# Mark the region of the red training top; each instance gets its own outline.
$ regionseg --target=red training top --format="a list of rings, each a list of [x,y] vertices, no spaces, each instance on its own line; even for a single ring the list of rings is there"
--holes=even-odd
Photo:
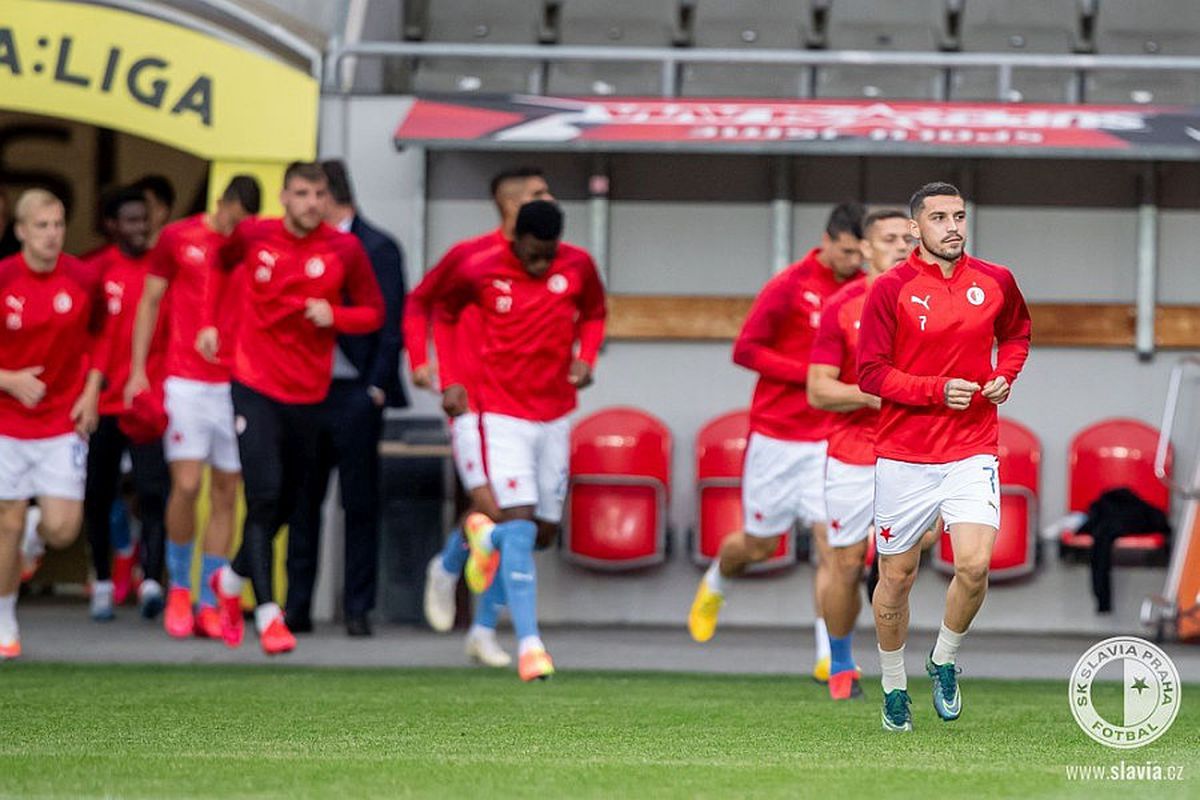
[[[217,321],[222,346],[215,364],[202,357],[195,347],[196,338],[205,318],[205,298],[210,282],[224,283],[228,276],[220,267],[221,253],[229,238],[205,225],[205,214],[198,214],[167,225],[161,232],[157,243],[151,254],[150,274],[168,280],[169,286],[159,318],[168,320],[169,337],[166,359],[166,375],[209,383],[226,383],[230,380],[231,346],[234,340],[236,302],[231,300],[222,305]],[[223,295],[227,288],[214,286],[212,292]]]
[[[457,360],[457,379],[466,389],[472,410],[478,411],[478,386],[481,369],[480,352],[483,336],[481,315],[473,305],[464,307],[456,320],[449,318],[445,313],[433,313],[444,297],[453,277],[466,261],[480,253],[507,242],[499,228],[482,235],[462,241],[452,246],[409,294],[405,308],[403,328],[405,345],[409,355],[410,366],[414,371],[428,363],[428,333],[431,317],[435,331],[435,341],[453,341]],[[444,361],[444,354],[438,350],[438,362]],[[443,378],[441,382],[444,387],[448,385]]]
[[[883,399],[875,453],[881,457],[917,463],[947,463],[975,455],[998,454],[998,407],[977,392],[967,410],[953,410],[944,405],[945,386],[952,377],[983,384],[1000,375],[1013,384],[1029,353],[1031,325],[1025,302],[1009,269],[963,254],[947,279],[938,266],[921,260],[918,249],[904,262],[875,280],[862,316],[857,362],[860,388]],[[997,358],[993,367],[993,345],[998,342]]]
[[[104,354],[94,362],[94,366],[104,372],[105,384],[99,399],[99,413],[103,415],[119,415],[125,411],[124,390],[129,378],[132,360],[132,336],[138,309],[150,263],[148,254],[138,258],[131,258],[123,253],[113,244],[93,256],[87,263],[100,278],[106,305],[106,318],[102,334]],[[166,327],[161,318],[152,338],[147,363],[147,374],[152,388],[160,386],[163,379],[168,343]]]
[[[311,404],[323,401],[331,382],[334,345],[339,334],[365,334],[380,329],[384,318],[384,302],[369,260],[357,237],[323,223],[302,238],[289,233],[281,218],[243,220],[230,238],[222,258],[226,269],[235,269],[232,279],[239,290],[232,301],[236,306],[238,323],[233,354],[232,379],[281,403]],[[308,299],[325,299],[333,308],[333,326],[321,329],[305,317]],[[205,326],[214,325],[228,291],[229,281],[222,287],[211,281],[205,304]]]
[[[605,294],[592,259],[584,250],[566,243],[560,244],[550,268],[540,277],[531,276],[512,252],[511,245],[507,241],[471,257],[457,270],[445,292],[444,311],[453,318],[470,303],[478,307],[482,321],[481,372],[479,386],[480,410],[536,421],[550,421],[566,415],[576,407],[576,388],[567,380],[577,338],[579,342],[578,358],[594,366],[604,336]],[[461,383],[457,337],[443,337],[437,343],[443,387]]]
[[[29,268],[21,253],[0,260],[0,310],[4,320],[0,343],[0,369],[12,371],[41,366],[43,370],[37,377],[47,386],[45,396],[33,409],[27,408],[6,392],[0,392],[0,435],[20,439],[42,439],[66,434],[75,430],[69,412],[83,389],[91,361],[91,355],[104,323],[105,306],[95,271],[70,255],[62,254],[50,273],[38,273]]]
[[[817,259],[818,249],[813,249],[802,259],[768,281],[754,302],[734,346],[733,362],[760,373],[750,411],[751,431],[779,439],[797,441],[823,441],[833,424],[833,413],[810,408],[805,391],[811,347],[817,332],[823,301],[842,287],[832,270]]]
[[[840,290],[827,300],[822,312],[820,326],[811,352],[810,363],[839,367],[839,381],[855,385],[858,381],[856,360],[861,316],[870,289],[867,279],[854,282]],[[875,461],[875,436],[879,412],[869,407],[862,407],[851,412],[835,414],[833,426],[828,439],[828,455],[846,464],[859,465],[873,465]]]

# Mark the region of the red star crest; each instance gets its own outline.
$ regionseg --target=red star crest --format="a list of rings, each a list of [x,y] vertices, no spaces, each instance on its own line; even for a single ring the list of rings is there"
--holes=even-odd
[[[509,478],[507,481],[507,488],[510,490],[514,490],[518,488],[518,478]]]
[[[892,529],[889,527],[881,527],[879,533],[885,542],[889,541],[892,536]]]
[[[830,528],[834,531],[840,531],[842,527],[840,520],[835,519],[830,522]]]
[[[764,514],[760,511],[756,511],[753,516],[756,522],[761,522],[764,520]]]
[[[171,440],[174,444],[178,444],[182,442],[184,437],[182,433],[178,431],[174,431],[171,436]]]

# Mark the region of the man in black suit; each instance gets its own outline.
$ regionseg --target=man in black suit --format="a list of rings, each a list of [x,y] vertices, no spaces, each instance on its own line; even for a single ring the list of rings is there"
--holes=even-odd
[[[345,523],[345,566],[344,613],[348,635],[371,636],[368,614],[375,606],[379,527],[379,467],[378,444],[381,435],[383,407],[406,407],[407,400],[400,377],[401,318],[405,295],[403,253],[395,239],[364,221],[357,211],[347,170],[342,160],[323,161],[331,199],[325,222],[359,238],[369,257],[386,304],[386,318],[381,332],[360,336],[339,336],[334,355],[333,381],[323,409],[323,427],[316,456],[308,468],[302,498],[290,523],[287,564],[288,584],[285,621],[294,633],[311,632],[311,604],[317,569],[322,507],[332,468],[338,469]]]

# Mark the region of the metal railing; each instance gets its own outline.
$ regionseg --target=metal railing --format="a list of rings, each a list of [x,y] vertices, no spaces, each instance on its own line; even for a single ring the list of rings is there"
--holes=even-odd
[[[838,50],[634,47],[607,46],[486,44],[434,42],[363,42],[330,47],[325,64],[325,90],[341,91],[336,78],[342,61],[350,56],[366,59],[451,59],[484,62],[507,61],[538,64],[530,79],[529,93],[541,94],[545,75],[551,63],[582,62],[659,65],[661,97],[678,97],[684,82],[683,67],[692,65],[767,66],[815,70],[825,67],[923,67],[951,71],[961,69],[990,69],[996,72],[997,100],[1011,100],[1014,70],[1075,72],[1078,100],[1083,100],[1083,80],[1088,73],[1098,71],[1152,71],[1190,73],[1200,76],[1200,57],[1052,54],[980,53],[913,51],[909,52]]]

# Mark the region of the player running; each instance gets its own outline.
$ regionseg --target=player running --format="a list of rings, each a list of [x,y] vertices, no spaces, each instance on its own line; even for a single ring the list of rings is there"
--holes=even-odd
[[[466,411],[449,418],[454,459],[461,485],[471,499],[471,508],[497,520],[499,513],[485,473],[479,422],[479,397],[480,349],[483,343],[481,315],[473,305],[464,307],[456,320],[449,320],[445,314],[434,314],[434,309],[459,268],[475,254],[512,242],[518,210],[533,200],[554,200],[541,170],[535,167],[524,167],[498,173],[491,181],[491,191],[501,222],[497,229],[454,245],[408,296],[404,318],[405,336],[415,385],[431,388],[434,382],[434,365],[428,362],[428,332],[432,316],[439,341],[454,341],[458,375],[467,399]],[[457,582],[470,553],[460,526],[449,535],[442,551],[431,559],[427,569],[424,600],[425,616],[432,629],[442,632],[451,630],[456,613],[455,596]],[[499,610],[504,604],[504,581],[496,581],[477,601],[473,623],[466,637],[465,648],[467,656],[488,666],[507,667],[512,657],[500,647],[496,634]]]
[[[36,189],[23,192],[16,205],[16,233],[23,247],[19,253],[0,261],[0,313],[3,319],[3,333],[0,337],[0,661],[15,658],[21,653],[16,607],[19,578],[19,553],[30,499],[37,499],[39,511],[35,534],[50,547],[65,548],[73,543],[81,529],[87,460],[87,438],[96,428],[103,373],[90,367],[92,344],[98,344],[105,308],[95,271],[62,252],[66,227],[64,205],[48,191]]]
[[[858,588],[866,553],[874,502],[874,440],[880,399],[862,392],[856,384],[856,357],[860,317],[870,287],[877,277],[907,257],[912,248],[908,214],[897,210],[881,210],[869,214],[863,222],[862,252],[867,269],[865,280],[852,282],[826,301],[811,355],[807,381],[807,395],[811,407],[839,413],[828,440],[825,480],[825,497],[830,578],[824,587],[821,605],[828,628],[831,656],[828,690],[833,700],[845,700],[862,695],[851,643],[853,630],[860,608]]]
[[[241,546],[232,563],[217,570],[211,580],[221,617],[223,639],[230,648],[240,645],[244,634],[240,598],[245,579],[251,580],[256,600],[255,622],[261,645],[268,656],[291,651],[296,642],[273,595],[273,544],[275,535],[293,512],[306,467],[314,453],[318,412],[332,380],[333,351],[338,334],[365,334],[379,329],[384,317],[384,303],[372,269],[359,240],[322,222],[329,192],[325,175],[318,164],[295,162],[286,168],[280,200],[285,212],[282,218],[244,220],[233,232],[223,262],[235,269],[231,279],[237,282],[237,326],[232,349],[232,397],[247,507]],[[213,283],[205,302],[206,319],[197,339],[200,352],[213,363],[221,349],[217,310],[231,299]]]
[[[935,646],[926,659],[936,713],[945,721],[957,719],[963,707],[955,663],[959,645],[984,600],[992,550],[1000,520],[998,475],[998,405],[1004,402],[1028,355],[1031,325],[1025,302],[1009,270],[965,254],[966,214],[964,198],[953,185],[932,182],[919,189],[910,200],[911,228],[920,245],[903,264],[877,278],[862,313],[858,352],[859,387],[883,399],[876,439],[875,532],[880,570],[873,601],[881,662],[884,697],[882,724],[887,731],[912,731],[904,658],[909,618],[909,594],[919,566],[921,536],[940,512],[954,548],[955,574],[947,592],[944,618]]]
[[[821,246],[768,282],[755,301],[734,346],[733,362],[760,374],[750,411],[751,431],[745,457],[742,488],[744,528],[723,540],[719,554],[700,581],[687,622],[694,641],[705,642],[712,638],[731,578],[743,574],[749,566],[769,559],[797,520],[810,524],[820,558],[815,582],[817,663],[813,675],[818,680],[828,679],[829,645],[819,605],[829,558],[823,554],[825,508],[823,493],[826,442],[834,415],[809,406],[805,391],[811,346],[818,327],[823,301],[848,283],[861,278],[861,205],[838,205],[829,216]]]
[[[446,312],[452,315],[470,303],[478,307],[483,323],[482,368],[478,383],[488,477],[500,512],[495,526],[484,514],[473,513],[463,525],[471,551],[465,571],[472,591],[485,592],[499,571],[518,640],[518,672],[523,681],[548,678],[555,670],[538,632],[536,609],[536,570],[533,554],[537,531],[534,520],[559,523],[566,491],[569,446],[569,413],[575,408],[577,390],[589,385],[604,333],[605,295],[592,259],[581,249],[562,242],[563,214],[555,203],[537,200],[521,207],[514,228],[514,240],[477,255],[459,269],[446,295]],[[468,410],[467,390],[459,380],[457,349],[454,342],[439,342],[445,409],[454,417]]]
[[[233,533],[240,467],[230,382],[236,290],[217,285],[229,278],[220,267],[221,253],[237,223],[260,210],[260,188],[255,178],[241,174],[232,179],[211,213],[199,213],[163,228],[153,252],[133,334],[132,365],[124,394],[126,404],[151,385],[146,370],[152,335],[161,318],[169,330],[163,389],[169,424],[163,445],[170,472],[171,487],[166,512],[166,558],[169,582],[164,627],[172,637],[221,637],[221,626],[210,577],[227,562]],[[211,466],[209,493],[210,513],[204,535],[198,610],[193,611],[191,578],[197,503],[205,466]],[[196,347],[197,335],[203,325],[205,292],[209,284],[226,298],[216,323],[223,346],[214,361],[201,356]]]
[[[96,579],[92,586],[91,617],[103,622],[114,618],[114,592],[111,539],[111,511],[119,489],[122,459],[129,453],[141,527],[140,548],[143,578],[137,590],[141,616],[152,620],[164,609],[164,592],[160,581],[164,564],[164,516],[170,482],[160,438],[134,442],[121,421],[128,409],[123,393],[130,371],[134,322],[149,267],[148,249],[151,230],[147,204],[141,191],[130,187],[117,190],[105,198],[102,210],[103,221],[112,244],[86,263],[100,276],[108,314],[102,335],[104,357],[93,365],[104,372],[105,382],[99,402],[99,424],[89,441],[84,515]],[[161,389],[163,357],[166,349],[165,330],[154,331],[147,371],[151,377],[143,390],[155,394]],[[156,396],[151,405],[160,404]]]

